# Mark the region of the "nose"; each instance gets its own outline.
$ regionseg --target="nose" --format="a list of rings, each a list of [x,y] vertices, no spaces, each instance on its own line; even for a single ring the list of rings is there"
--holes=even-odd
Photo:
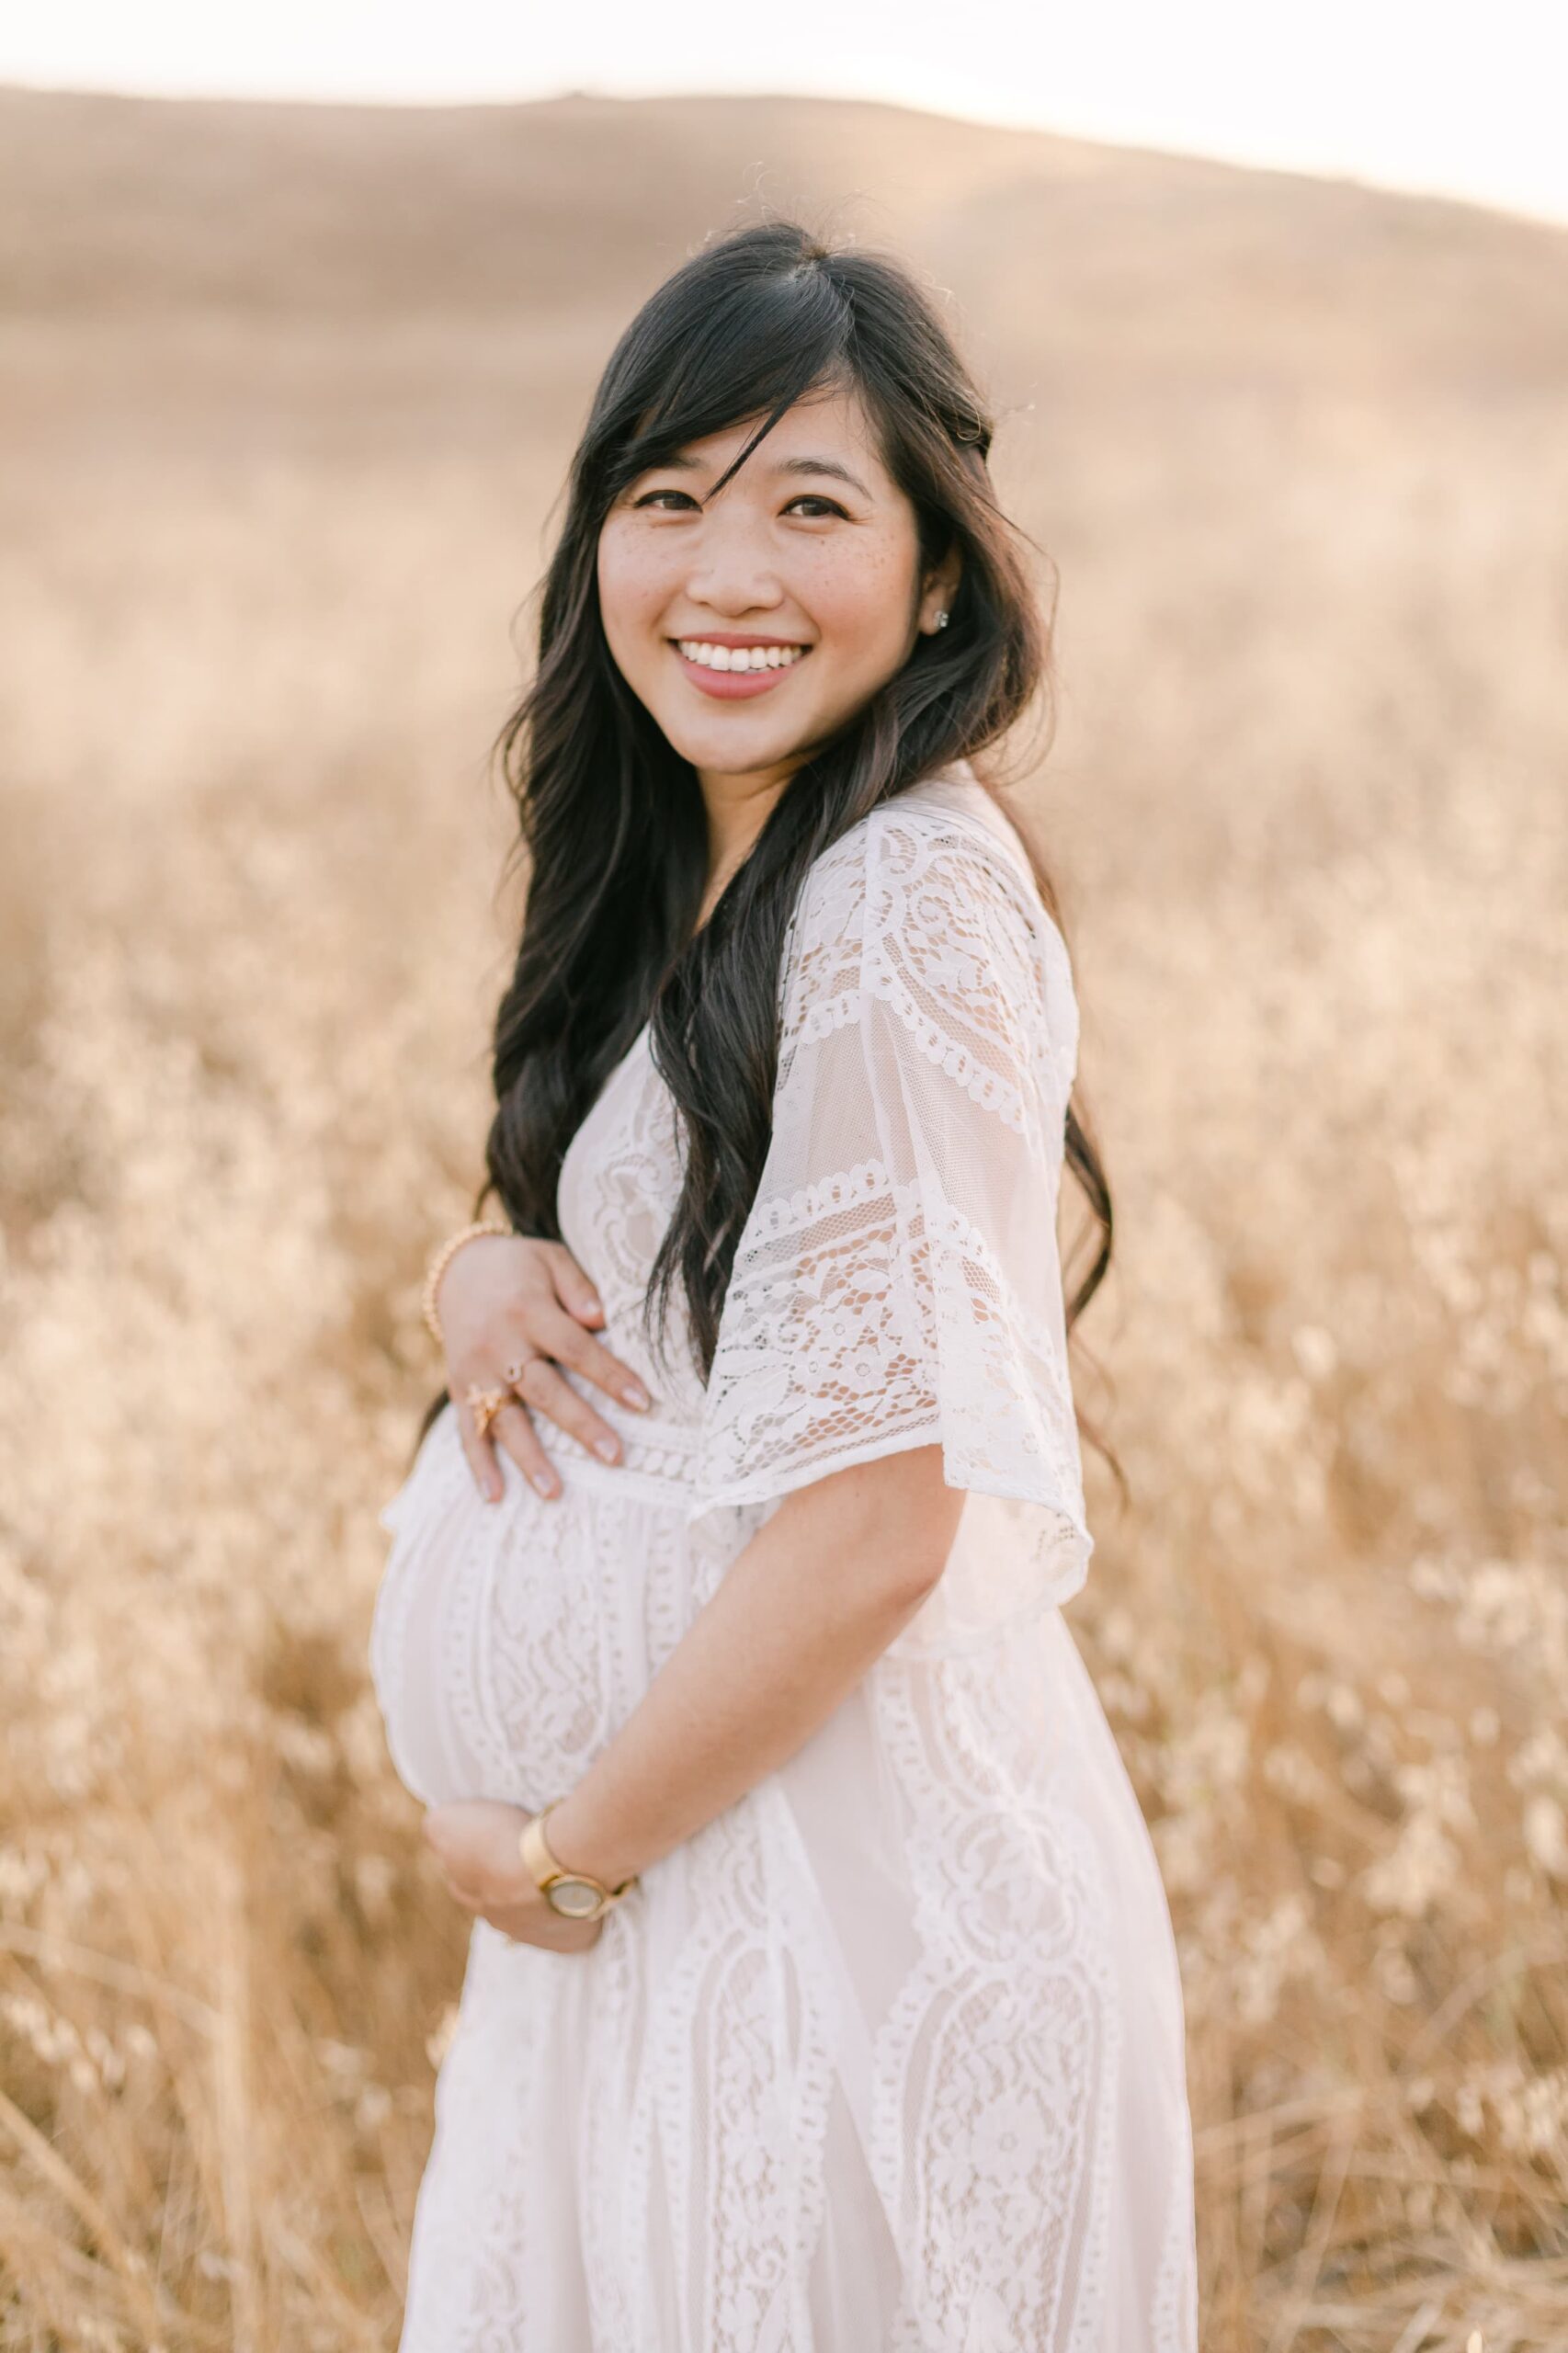
[[[739,507],[725,515],[722,499],[705,512],[699,542],[687,576],[686,590],[692,602],[709,609],[722,620],[738,621],[744,617],[777,609],[783,598],[767,540]]]

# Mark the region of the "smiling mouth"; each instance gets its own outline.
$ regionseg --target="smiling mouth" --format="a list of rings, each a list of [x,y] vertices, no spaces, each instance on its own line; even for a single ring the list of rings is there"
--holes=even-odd
[[[730,647],[699,640],[671,640],[687,665],[722,675],[777,670],[794,666],[811,651],[808,645],[796,643],[745,647]]]

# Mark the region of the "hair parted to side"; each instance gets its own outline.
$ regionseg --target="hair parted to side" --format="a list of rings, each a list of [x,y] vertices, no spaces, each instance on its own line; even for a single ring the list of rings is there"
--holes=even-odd
[[[676,1105],[685,1145],[685,1185],[655,1260],[644,1305],[650,1346],[661,1359],[670,1289],[682,1283],[696,1365],[707,1380],[736,1245],[757,1189],[768,1145],[778,1045],[778,987],[786,928],[810,866],[864,814],[939,768],[997,745],[1049,692],[1050,630],[1012,525],[997,506],[986,462],[994,426],[932,301],[898,259],[824,239],[786,218],[746,224],[710,243],[678,267],[642,304],[610,354],[568,473],[564,518],[541,585],[536,673],[494,747],[520,820],[512,862],[528,865],[526,908],[514,971],[495,1015],[493,1063],[495,1106],[475,1216],[496,1197],[519,1233],[559,1240],[556,1190],[566,1145],[645,1020],[653,1060]],[[695,929],[707,881],[707,822],[698,778],[621,676],[606,642],[597,597],[597,542],[608,510],[631,481],[697,439],[762,418],[712,496],[789,407],[804,395],[855,392],[878,435],[883,464],[915,507],[923,572],[959,540],[963,567],[948,628],[921,638],[903,668],[796,771],[706,922]],[[1065,1153],[1101,1232],[1097,1256],[1066,1304],[1073,1324],[1102,1279],[1110,1257],[1111,1202],[1096,1150],[1070,1104]],[[1036,882],[1054,919],[1057,897],[1030,845]]]

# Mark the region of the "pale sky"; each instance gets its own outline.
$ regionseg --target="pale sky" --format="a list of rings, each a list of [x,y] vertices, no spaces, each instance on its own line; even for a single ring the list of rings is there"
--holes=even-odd
[[[819,0],[689,9],[618,0],[278,0],[218,7],[210,0],[52,0],[0,15],[0,83],[160,94],[426,103],[538,98],[579,89],[609,96],[730,91],[874,97],[968,118],[1452,195],[1568,224],[1568,148],[1562,93],[1568,86],[1568,0]]]

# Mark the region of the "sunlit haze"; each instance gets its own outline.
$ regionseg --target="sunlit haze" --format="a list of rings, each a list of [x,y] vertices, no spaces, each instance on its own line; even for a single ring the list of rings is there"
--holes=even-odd
[[[788,12],[726,11],[704,32],[668,11],[608,0],[589,10],[453,0],[437,8],[354,0],[278,0],[265,10],[216,10],[183,0],[142,0],[132,8],[101,0],[62,0],[51,8],[13,12],[0,30],[0,83],[145,93],[426,104],[537,99],[576,90],[615,97],[735,91],[872,98],[962,117],[1454,196],[1568,222],[1568,151],[1551,54],[1562,20],[1549,0],[1494,0],[1486,10],[1410,0],[1335,0],[1259,7],[1254,0],[1105,0],[1064,9],[1035,0],[969,0],[960,11],[937,0],[793,0]]]

